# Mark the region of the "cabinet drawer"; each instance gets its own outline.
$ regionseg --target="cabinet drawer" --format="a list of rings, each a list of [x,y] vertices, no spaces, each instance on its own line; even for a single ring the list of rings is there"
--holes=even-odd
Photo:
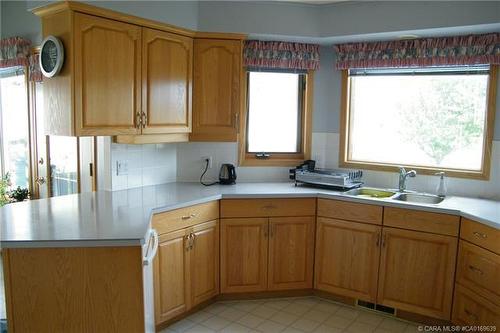
[[[484,326],[489,325],[500,327],[500,307],[497,306],[466,288],[456,283],[452,320],[454,324],[471,326],[476,325]]]
[[[155,228],[159,234],[191,226],[200,223],[212,220],[217,219],[219,215],[219,208],[218,201],[214,201],[203,204],[195,205],[153,215],[152,222],[153,228]]]
[[[445,214],[427,212],[415,210],[397,208],[389,207],[384,208],[384,225],[394,227],[412,230],[421,231],[452,236],[458,236],[459,230],[460,218],[457,216]]]
[[[270,198],[268,199],[233,199],[221,200],[221,217],[227,218],[230,217],[262,217],[285,216],[314,216],[316,211],[315,198],[302,198],[284,199]]]
[[[354,221],[375,224],[382,224],[383,207],[379,206],[356,203],[343,201],[323,199],[318,199],[318,216]]]
[[[460,235],[460,237],[482,247],[494,252],[500,255],[500,230],[495,229],[477,222],[464,218],[462,218],[462,225]]]
[[[460,241],[459,252],[459,260],[457,268],[457,281],[461,284],[469,288],[482,296],[487,298],[492,302],[500,306],[500,256],[484,249],[464,241]]]

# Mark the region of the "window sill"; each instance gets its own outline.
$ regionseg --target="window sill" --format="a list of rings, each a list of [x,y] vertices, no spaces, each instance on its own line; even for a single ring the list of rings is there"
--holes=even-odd
[[[262,159],[256,158],[254,154],[246,154],[241,157],[239,162],[239,166],[250,166],[259,167],[274,166],[293,167],[298,165],[302,163],[306,159],[303,154],[297,155],[297,157],[282,157],[275,155],[268,158]]]

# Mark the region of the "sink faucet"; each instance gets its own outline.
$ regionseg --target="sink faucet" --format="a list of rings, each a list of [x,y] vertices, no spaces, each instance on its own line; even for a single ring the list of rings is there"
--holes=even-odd
[[[417,174],[415,170],[411,170],[407,172],[404,167],[400,167],[399,170],[399,192],[405,192],[406,190],[406,183],[407,177],[415,177]]]

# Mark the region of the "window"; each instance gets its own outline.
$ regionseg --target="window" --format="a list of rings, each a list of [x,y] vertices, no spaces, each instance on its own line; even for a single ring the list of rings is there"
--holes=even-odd
[[[310,112],[309,103],[311,74],[306,73],[278,72],[263,72],[249,71],[247,82],[247,111],[245,135],[240,148],[240,165],[291,165],[308,158],[310,143]]]
[[[372,69],[350,70],[344,74],[344,97],[340,159],[342,166],[393,171],[395,166],[405,166],[415,168],[424,173],[432,173],[442,169],[452,176],[476,178],[488,178],[494,112],[493,107],[488,105],[488,100],[494,100],[494,88],[496,81],[496,69],[488,66],[460,66],[458,67],[410,69]]]
[[[9,174],[12,188],[16,188],[19,186],[23,188],[30,188],[30,180],[29,139],[28,108],[27,82],[24,67],[14,67],[0,70],[0,148],[1,152],[0,157],[0,164],[2,176]]]

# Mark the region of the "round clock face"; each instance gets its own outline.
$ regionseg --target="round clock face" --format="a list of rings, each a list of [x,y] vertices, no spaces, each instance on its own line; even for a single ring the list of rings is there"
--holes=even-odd
[[[53,36],[48,36],[42,43],[40,54],[40,65],[42,73],[47,77],[53,77],[59,72],[62,67],[63,62],[64,58],[64,49],[60,40]]]

